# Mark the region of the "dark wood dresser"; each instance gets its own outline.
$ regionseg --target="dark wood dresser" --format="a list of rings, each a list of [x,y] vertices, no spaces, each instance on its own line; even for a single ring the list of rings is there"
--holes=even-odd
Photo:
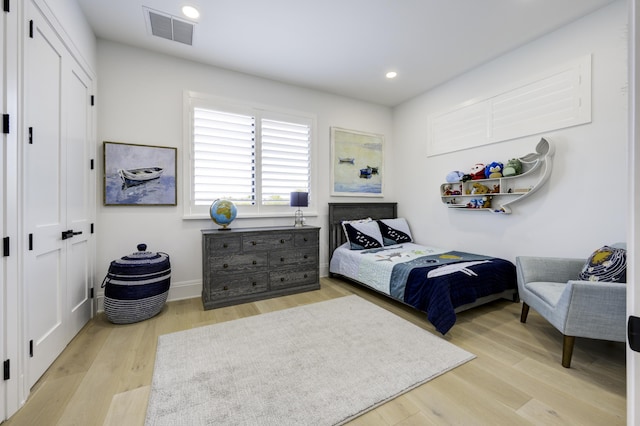
[[[209,309],[243,303],[295,293],[319,289],[319,228],[310,226],[298,227],[282,227],[240,228],[224,231],[213,229],[202,230],[202,243],[203,285],[202,298],[204,309]]]

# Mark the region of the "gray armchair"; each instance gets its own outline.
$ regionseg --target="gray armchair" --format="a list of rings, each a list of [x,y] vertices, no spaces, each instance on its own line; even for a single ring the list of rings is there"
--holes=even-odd
[[[626,283],[593,282],[576,280],[587,259],[550,258],[521,256],[516,258],[517,278],[519,295],[523,302],[521,322],[525,324],[530,306],[564,335],[562,359],[562,367],[570,368],[575,337],[581,337],[623,342],[626,340]]]

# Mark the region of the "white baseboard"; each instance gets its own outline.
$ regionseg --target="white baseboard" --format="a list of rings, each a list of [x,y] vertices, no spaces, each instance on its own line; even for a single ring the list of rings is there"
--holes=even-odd
[[[201,297],[202,289],[202,280],[192,280],[190,281],[185,281],[176,283],[172,282],[168,293],[167,301],[173,301],[199,297]],[[104,311],[104,292],[103,290],[95,295],[95,312],[100,312]],[[320,266],[320,277],[328,276],[328,264],[324,264]]]

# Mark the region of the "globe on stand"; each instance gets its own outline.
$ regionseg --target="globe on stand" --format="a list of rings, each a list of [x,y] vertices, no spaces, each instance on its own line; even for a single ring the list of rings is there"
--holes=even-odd
[[[213,202],[210,207],[210,216],[214,223],[215,223],[223,228],[218,229],[222,231],[226,230],[230,230],[229,226],[237,216],[237,208],[234,203],[228,200],[218,199]]]

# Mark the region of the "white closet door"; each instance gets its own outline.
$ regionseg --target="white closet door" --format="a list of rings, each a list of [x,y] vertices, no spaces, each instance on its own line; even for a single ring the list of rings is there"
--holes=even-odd
[[[29,13],[30,33],[25,40],[25,133],[29,135],[25,141],[24,205],[27,240],[24,267],[26,307],[24,315],[27,331],[28,368],[26,372],[27,384],[30,388],[51,364],[77,332],[91,317],[91,305],[89,296],[91,260],[89,218],[90,213],[89,146],[89,85],[56,34],[34,7]]]
[[[91,127],[90,110],[90,80],[73,61],[69,70],[65,72],[66,81],[64,111],[66,153],[67,211],[67,230],[72,230],[72,237],[67,239],[67,289],[66,312],[69,322],[69,333],[73,336],[85,325],[91,315],[91,254],[92,256],[90,233],[91,207],[89,194],[92,193],[90,173],[90,161],[89,144]]]
[[[0,149],[0,198],[3,204],[0,213],[0,236],[4,238],[7,235],[5,227],[5,220],[7,209],[7,203],[5,191],[5,185],[7,169],[6,158],[3,149]],[[2,73],[2,78],[0,81],[0,101],[2,105],[6,105],[6,94],[4,90],[6,83],[6,66],[4,59],[6,50],[5,35],[5,26],[4,19],[0,19],[0,70]],[[0,309],[6,313],[6,301],[5,297],[6,291],[5,272],[5,266],[6,260],[1,253],[2,258],[0,261]],[[8,348],[6,342],[7,325],[5,321],[4,315],[0,315],[0,355],[3,362],[8,359],[7,352]],[[0,422],[6,419],[7,410],[6,403],[7,385],[4,379],[0,385]],[[4,147],[8,137],[3,133],[2,138]]]
[[[27,383],[30,388],[67,345],[67,334],[63,323],[64,313],[66,270],[66,243],[61,239],[62,232],[66,230],[66,161],[62,137],[61,98],[64,47],[39,15],[34,15],[32,23],[32,37],[25,39],[25,118],[27,138],[25,142],[24,186],[26,230],[25,282],[27,338],[29,342],[29,363],[27,371]]]

